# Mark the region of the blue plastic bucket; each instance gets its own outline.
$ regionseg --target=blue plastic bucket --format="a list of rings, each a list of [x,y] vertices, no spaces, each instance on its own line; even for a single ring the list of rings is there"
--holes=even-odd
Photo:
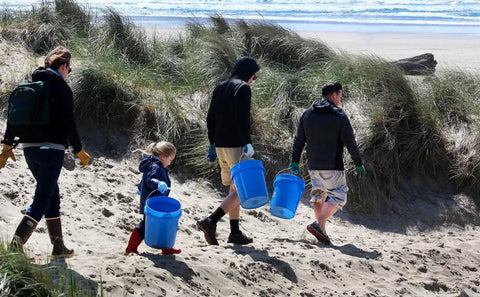
[[[178,227],[178,222],[181,215],[182,214],[180,202],[172,198],[164,196],[155,196],[147,199],[144,211],[146,218],[145,225],[145,242],[149,247],[164,249],[173,247],[174,245]]]
[[[251,209],[260,207],[264,205],[269,201],[269,197],[265,179],[265,170],[261,161],[257,160],[247,160],[235,164],[231,169],[231,175],[235,185],[240,201],[242,207],[246,209]]]
[[[270,207],[270,213],[275,216],[286,219],[292,219],[295,215],[300,199],[305,189],[305,182],[300,178],[292,174],[278,174],[274,182],[274,190]]]

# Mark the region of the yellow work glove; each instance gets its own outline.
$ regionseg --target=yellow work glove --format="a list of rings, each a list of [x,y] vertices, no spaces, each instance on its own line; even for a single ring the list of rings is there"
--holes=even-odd
[[[89,160],[90,162],[90,157],[88,153],[82,149],[81,151],[76,154],[77,156],[80,160],[80,164],[83,169],[87,164],[88,166]]]
[[[0,169],[5,167],[6,163],[8,158],[10,158],[14,161],[16,161],[16,159],[13,153],[12,147],[8,145],[4,144],[3,145],[2,152],[0,155]]]

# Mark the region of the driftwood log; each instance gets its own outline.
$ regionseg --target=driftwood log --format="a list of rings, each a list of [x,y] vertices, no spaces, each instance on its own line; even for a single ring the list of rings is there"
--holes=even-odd
[[[410,75],[429,75],[434,73],[437,63],[434,58],[433,54],[429,53],[424,54],[420,55],[409,58],[399,60],[392,62],[392,63],[400,68],[405,74]]]

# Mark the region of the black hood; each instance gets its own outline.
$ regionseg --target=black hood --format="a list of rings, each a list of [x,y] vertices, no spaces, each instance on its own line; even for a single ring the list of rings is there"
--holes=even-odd
[[[63,80],[63,78],[57,74],[48,69],[43,67],[38,67],[32,74],[32,80],[35,81],[48,81],[59,80]]]
[[[314,112],[319,113],[329,113],[333,111],[340,111],[341,109],[333,104],[332,102],[326,99],[322,99],[322,100],[315,102],[312,106]]]
[[[233,68],[230,78],[236,77],[241,79],[244,81],[248,81],[254,73],[260,70],[260,67],[254,59],[250,57],[240,57],[236,62]]]

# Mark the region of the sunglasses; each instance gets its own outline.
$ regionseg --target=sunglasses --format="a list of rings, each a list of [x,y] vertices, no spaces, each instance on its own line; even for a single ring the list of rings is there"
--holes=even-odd
[[[68,69],[68,73],[71,73],[72,69],[70,66]]]

